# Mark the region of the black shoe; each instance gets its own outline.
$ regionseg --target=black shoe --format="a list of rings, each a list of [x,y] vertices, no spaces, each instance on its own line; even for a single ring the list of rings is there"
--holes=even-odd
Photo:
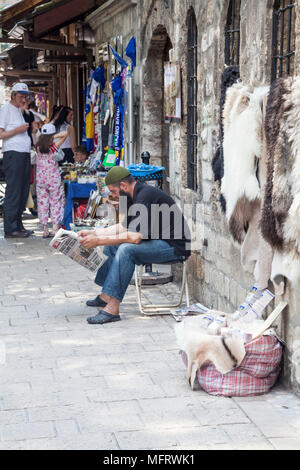
[[[92,300],[88,300],[86,303],[87,306],[92,307],[99,307],[104,308],[107,304],[106,302],[101,299],[99,295],[94,299]]]
[[[34,234],[34,231],[32,230],[28,230],[24,228],[26,227],[22,227],[20,230],[20,232],[28,233],[30,235]]]
[[[87,318],[87,322],[90,324],[103,324],[112,322],[116,322],[121,320],[121,317],[118,315],[114,315],[104,311],[105,310],[100,310],[96,316]]]
[[[28,238],[30,234],[26,231],[27,232],[19,231],[15,231],[13,232],[5,232],[4,237],[7,238]]]

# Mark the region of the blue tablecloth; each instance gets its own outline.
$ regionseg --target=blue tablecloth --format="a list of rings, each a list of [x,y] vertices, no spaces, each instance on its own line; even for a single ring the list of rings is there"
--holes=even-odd
[[[89,198],[90,193],[92,190],[96,190],[96,183],[88,183],[84,184],[74,183],[67,183],[67,193],[65,209],[64,214],[63,224],[68,231],[70,228],[70,223],[72,222],[72,218],[73,200],[77,198]]]

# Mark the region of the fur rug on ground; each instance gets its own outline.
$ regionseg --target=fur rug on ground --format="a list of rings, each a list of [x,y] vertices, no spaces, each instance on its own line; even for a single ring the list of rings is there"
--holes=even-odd
[[[254,212],[261,205],[261,190],[257,176],[258,166],[258,160],[261,156],[262,148],[262,105],[263,99],[269,89],[263,86],[252,88],[241,83],[237,83],[227,90],[223,114],[224,136],[223,144],[224,156],[224,174],[221,184],[221,192],[226,201],[226,215],[231,235],[236,242],[242,244],[246,234],[249,222]]]
[[[201,368],[204,364],[212,363],[221,374],[226,374],[241,364],[245,356],[245,348],[243,340],[236,338],[226,338],[215,335],[209,335],[206,329],[201,326],[201,316],[185,318],[183,322],[176,324],[175,329],[175,334],[179,348],[186,353],[188,362],[187,367],[187,378],[192,389],[195,381],[197,370]]]

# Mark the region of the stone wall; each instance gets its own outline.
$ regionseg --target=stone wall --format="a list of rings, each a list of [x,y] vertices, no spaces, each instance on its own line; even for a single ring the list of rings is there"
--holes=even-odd
[[[127,0],[120,0],[118,1],[108,2],[93,12],[86,20],[94,31],[96,45],[100,45],[118,36],[122,36],[124,51],[127,44],[136,31],[136,8],[134,3]]]
[[[169,124],[169,156],[170,192],[180,205],[189,203],[198,208],[202,215],[203,225],[201,229],[207,244],[194,253],[189,262],[189,280],[191,289],[195,297],[207,306],[228,312],[234,311],[245,298],[247,292],[254,282],[253,276],[243,271],[240,260],[240,250],[233,245],[230,238],[226,221],[219,204],[219,187],[213,180],[211,164],[218,140],[220,85],[221,75],[224,69],[224,49],[225,43],[224,32],[229,0],[210,0],[206,1],[180,0],[168,1],[169,7],[165,7],[165,2],[158,0],[140,0],[138,9],[138,31],[141,96],[140,114],[141,122],[140,134],[141,150],[146,142],[155,157],[155,163],[163,163],[164,158],[162,150],[164,143],[160,143],[161,134],[167,136],[161,129],[159,102],[162,91],[158,90],[157,81],[161,82],[162,65],[156,55],[156,69],[151,68],[151,61],[148,53],[153,54],[153,34],[158,27],[165,31],[172,45],[175,59],[181,63],[183,83],[182,87],[183,117],[182,124]],[[242,0],[241,17],[240,69],[243,81],[270,84],[271,66],[272,16],[273,0]],[[195,192],[187,189],[187,87],[185,78],[187,65],[187,15],[190,8],[194,8],[198,27],[198,136],[199,190]],[[300,319],[297,306],[300,297],[287,286],[286,299],[289,303],[289,308],[285,310],[282,326],[282,334],[287,343],[284,378],[291,386],[295,392],[300,392]],[[149,97],[153,97],[150,77],[154,76],[156,111],[150,116]],[[296,56],[296,71],[299,70],[300,57]],[[299,15],[297,15],[296,31],[299,31]],[[297,34],[297,47],[300,40]],[[297,12],[300,11],[297,0]]]
[[[232,244],[226,221],[219,204],[219,185],[214,183],[211,164],[218,142],[220,85],[221,75],[224,69],[225,29],[229,0],[141,0],[137,2],[121,0],[117,2],[110,2],[108,7],[100,9],[90,15],[89,23],[95,31],[96,43],[100,44],[118,35],[123,35],[124,46],[134,34],[137,40],[137,67],[135,73],[136,104],[139,108],[139,126],[137,130],[137,146],[141,151],[148,150],[151,155],[151,163],[165,166],[169,183],[164,187],[182,207],[186,204],[191,204],[194,220],[196,211],[202,216],[196,227],[202,241],[189,260],[189,284],[194,297],[209,307],[232,313],[245,298],[247,292],[254,282],[253,276],[243,271],[240,259],[240,250]],[[272,33],[272,18],[273,0],[241,0],[240,70],[243,81],[248,83],[269,84],[271,75]],[[188,12],[194,8],[198,30],[198,175],[199,187],[197,192],[187,189],[187,29]],[[282,335],[287,344],[283,378],[296,392],[300,394],[300,318],[298,311],[299,295],[287,286],[285,298],[290,303],[283,316]],[[170,48],[174,59],[180,62],[182,73],[182,122],[165,125],[163,117],[163,62],[169,60]],[[295,72],[299,74],[300,58],[299,49],[300,34],[296,34],[296,49]],[[300,15],[297,14],[296,33],[300,30]],[[296,0],[296,12],[300,11],[300,0]]]

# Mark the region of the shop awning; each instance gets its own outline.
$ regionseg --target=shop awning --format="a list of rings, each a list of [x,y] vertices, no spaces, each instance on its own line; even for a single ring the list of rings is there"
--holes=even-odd
[[[1,12],[0,21],[1,26],[6,35],[19,25],[25,25],[25,30],[29,24],[34,37],[39,38],[48,33],[76,21],[85,15],[90,13],[107,1],[105,0],[42,0],[23,0]]]
[[[99,6],[99,0],[71,0],[58,2],[55,0],[47,4],[34,15],[33,20],[33,35],[38,38],[52,31],[60,28],[77,20],[77,19],[93,10]],[[55,15],[48,13],[55,8]]]
[[[1,54],[0,58],[6,61],[8,65],[14,68],[19,69],[27,69],[33,66],[36,61],[37,51],[30,49],[24,49],[22,45],[17,45],[11,47],[7,49]]]
[[[18,22],[22,20],[36,8],[37,6],[47,2],[49,0],[22,0],[6,8],[1,11],[0,20],[1,27],[3,31],[7,34]]]

